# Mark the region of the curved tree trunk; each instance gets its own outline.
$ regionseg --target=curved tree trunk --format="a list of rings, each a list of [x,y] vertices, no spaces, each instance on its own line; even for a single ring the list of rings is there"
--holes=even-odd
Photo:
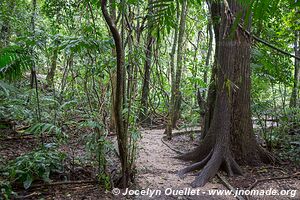
[[[109,14],[107,8],[107,0],[101,0],[101,6],[102,12],[106,22],[110,30],[114,40],[116,48],[117,59],[116,82],[115,94],[113,104],[113,108],[114,112],[113,112],[116,124],[115,125],[115,129],[117,134],[118,146],[120,156],[122,171],[122,175],[119,183],[119,187],[126,188],[128,185],[131,173],[129,168],[128,155],[128,142],[127,131],[125,128],[125,123],[124,119],[122,115],[123,105],[124,101],[123,100],[125,88],[125,78],[124,61],[125,63],[124,56],[124,50],[122,46],[122,40],[119,32],[117,29],[113,20]]]
[[[238,12],[246,12],[235,0],[229,0],[224,3],[216,2],[212,4],[212,15],[213,19],[217,19],[221,18],[221,22],[214,22],[216,45],[216,51],[215,64],[213,72],[214,87],[210,88],[210,102],[209,108],[214,110],[209,110],[210,114],[207,125],[207,133],[199,146],[193,151],[179,157],[184,160],[191,160],[196,161],[196,163],[178,172],[179,176],[183,177],[187,172],[198,169],[203,168],[191,186],[202,186],[217,173],[220,168],[224,169],[231,176],[235,174],[241,174],[242,172],[236,161],[240,163],[257,164],[261,162],[269,162],[274,160],[272,156],[259,146],[255,139],[252,126],[250,106],[250,38],[239,28],[235,30],[231,36],[234,20],[233,16]]]

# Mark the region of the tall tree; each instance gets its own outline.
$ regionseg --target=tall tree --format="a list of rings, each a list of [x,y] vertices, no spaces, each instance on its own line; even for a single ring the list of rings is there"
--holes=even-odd
[[[122,39],[120,34],[116,26],[114,21],[110,15],[107,9],[107,0],[101,0],[101,7],[103,15],[113,37],[116,49],[117,61],[116,79],[116,83],[115,94],[113,100],[113,107],[114,113],[113,111],[115,122],[115,129],[117,134],[118,146],[120,156],[122,171],[121,180],[120,178],[119,186],[125,188],[128,186],[129,181],[131,172],[130,173],[128,158],[128,142],[127,131],[125,128],[125,123],[124,118],[122,114],[124,103],[125,78],[124,61],[125,63],[124,54],[124,49],[122,43]]]
[[[197,149],[178,157],[184,160],[189,160],[196,161],[196,163],[179,171],[179,175],[182,177],[188,172],[194,170],[203,168],[199,175],[192,184],[194,186],[202,186],[211,178],[215,175],[222,166],[227,172],[231,176],[235,174],[241,174],[242,172],[236,161],[241,161],[239,163],[256,164],[262,161],[267,162],[274,161],[273,157],[256,143],[251,120],[250,103],[250,39],[244,32],[243,28],[234,28],[235,15],[242,14],[244,21],[250,21],[246,18],[246,9],[239,4],[237,0],[213,1],[211,8],[216,44],[215,64],[212,77],[214,86],[210,88],[210,92],[215,94],[208,97],[216,99],[208,101],[213,105],[214,109],[208,120],[210,121],[207,133]]]
[[[151,68],[153,49],[154,37],[152,36],[153,24],[151,18],[153,18],[153,11],[152,0],[149,0],[148,2],[149,7],[148,18],[147,24],[148,22],[148,30],[146,42],[145,47],[145,54],[144,73],[142,89],[141,106],[140,119],[138,119],[142,122],[146,121],[148,110],[148,104],[149,88]]]
[[[51,57],[51,62],[49,71],[48,71],[46,79],[47,81],[48,86],[50,86],[50,88],[53,84],[55,73],[57,65],[58,51],[56,46],[55,49],[54,48],[53,53]]]
[[[36,12],[37,2],[36,0],[32,0],[32,11],[31,22],[31,26],[32,36],[35,37],[35,30]],[[35,62],[34,62],[32,67],[31,68],[31,83],[30,81],[31,88],[34,88],[34,83],[35,81],[37,85],[36,76],[36,69]],[[32,52],[31,52],[33,56],[34,51],[32,47]]]
[[[299,96],[300,78],[300,61],[297,59],[295,59],[294,70],[294,74],[293,87],[291,99],[290,103],[290,107],[296,107],[297,105],[298,100]],[[295,31],[295,35],[294,48],[295,56],[300,57],[300,31],[298,30]]]
[[[180,108],[181,100],[180,86],[182,71],[183,62],[182,56],[183,58],[182,50],[183,52],[184,43],[183,39],[184,39],[185,28],[188,4],[187,6],[187,0],[183,0],[181,9],[180,22],[178,34],[177,49],[177,64],[175,74],[175,78],[172,74],[172,79],[176,79],[174,81],[172,80],[170,105],[168,117],[168,121],[166,129],[166,133],[169,139],[172,135],[172,128],[175,127],[177,121],[179,117]],[[175,31],[175,35],[176,37],[176,33]]]

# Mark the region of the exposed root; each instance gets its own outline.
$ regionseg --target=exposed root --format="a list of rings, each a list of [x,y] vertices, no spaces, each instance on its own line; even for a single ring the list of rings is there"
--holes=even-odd
[[[234,187],[227,181],[225,177],[224,177],[220,174],[218,172],[217,176],[222,182],[225,187],[230,190],[233,191],[234,194],[236,194],[236,191]],[[246,199],[242,196],[238,195],[235,197],[239,200],[244,200]]]
[[[243,175],[242,169],[240,167],[235,160],[231,157],[231,162],[230,162],[232,170],[233,170],[234,174],[239,175]]]
[[[219,149],[214,149],[213,153],[211,158],[204,167],[203,169],[196,178],[191,184],[192,187],[201,187],[205,185],[212,177],[216,175],[223,161],[222,155],[221,148],[217,148]]]
[[[199,146],[195,148],[195,149],[191,151],[175,157],[175,158],[186,161],[194,161],[199,162],[206,158],[206,157],[210,152],[213,147],[210,142],[206,142],[202,141]]]
[[[176,153],[180,155],[186,154],[184,152],[177,150],[173,148],[165,142],[165,137],[164,137],[162,138],[161,139],[162,143],[168,147],[170,149]]]
[[[274,155],[267,151],[263,148],[259,146],[258,152],[260,157],[262,161],[262,162],[267,163],[271,163],[275,164],[276,163],[280,163],[282,162],[279,158],[274,156]]]
[[[232,167],[231,163],[229,159],[225,159],[225,163],[226,167],[225,170],[226,168],[227,174],[231,177],[235,176],[234,175],[232,168]]]
[[[236,162],[231,155],[230,151],[225,147],[220,145],[216,145],[202,160],[191,165],[181,170],[177,173],[180,178],[184,178],[188,172],[189,172],[203,168],[198,174],[194,181],[191,183],[192,187],[201,187],[205,185],[209,180],[217,174],[221,167],[222,169],[223,167],[229,176],[239,175],[242,175],[242,171],[238,164]]]
[[[206,158],[205,158],[201,161],[193,164],[181,170],[176,174],[182,179],[186,177],[186,173],[196,170],[200,169],[205,166],[206,163],[208,162],[212,155],[213,151],[211,151],[207,156]]]

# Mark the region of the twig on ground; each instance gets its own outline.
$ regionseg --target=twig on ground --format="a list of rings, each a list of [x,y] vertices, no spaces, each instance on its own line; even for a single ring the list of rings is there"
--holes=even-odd
[[[17,196],[14,198],[19,199],[26,199],[31,197],[40,195],[42,193],[34,192],[33,193],[23,196]]]
[[[97,183],[97,181],[95,180],[80,180],[78,181],[66,181],[56,182],[44,184],[40,184],[32,185],[31,188],[43,187],[54,186],[60,185],[75,184],[88,184]]]
[[[226,188],[230,190],[235,194],[236,194],[236,191],[234,187],[229,183],[225,177],[218,173],[217,176],[221,181]],[[238,195],[235,197],[239,200],[246,200],[247,198],[248,197],[244,198],[243,196],[239,195]]]
[[[162,143],[168,147],[170,149],[176,153],[181,155],[185,153],[183,152],[182,152],[173,148],[168,144],[164,141],[164,138],[165,136],[161,138]]]
[[[275,180],[281,180],[285,179],[294,178],[300,175],[299,171],[298,173],[294,173],[296,174],[280,177],[274,177],[262,179],[256,179],[254,183],[247,189],[250,190],[252,189],[260,183],[263,182]]]

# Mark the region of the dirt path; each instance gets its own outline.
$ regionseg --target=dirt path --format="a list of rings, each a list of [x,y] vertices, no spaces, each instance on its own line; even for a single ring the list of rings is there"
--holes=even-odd
[[[165,190],[170,187],[173,190],[183,190],[187,188],[193,189],[190,184],[194,179],[196,177],[189,173],[189,175],[183,180],[179,178],[176,174],[178,170],[183,168],[189,163],[172,158],[177,154],[160,141],[162,140],[164,130],[147,130],[143,132],[142,140],[139,143],[139,152],[137,162],[137,175],[136,180],[139,190],[148,188],[152,190],[161,190],[163,194],[171,189]],[[226,189],[223,185],[215,183],[208,183],[203,187],[199,188],[199,195],[182,196],[178,195],[168,196],[170,195],[163,195],[158,198],[160,199],[228,199],[236,199],[232,197],[212,196],[207,195],[209,189]],[[142,197],[136,197],[136,199],[150,199],[144,196]]]

